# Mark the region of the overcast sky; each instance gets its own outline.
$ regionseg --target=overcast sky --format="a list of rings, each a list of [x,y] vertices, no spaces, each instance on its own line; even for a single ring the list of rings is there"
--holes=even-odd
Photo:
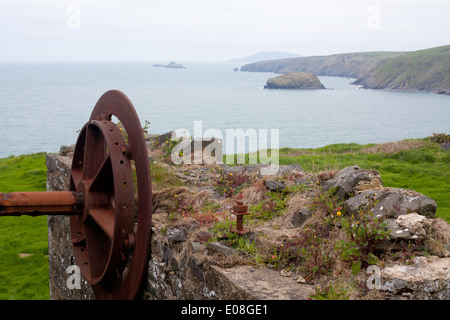
[[[129,0],[67,0],[0,0],[0,61],[20,60],[33,61],[177,61],[220,61],[243,57],[262,51],[284,51],[307,56],[360,51],[409,51],[450,44],[450,0],[444,0],[370,0],[315,0],[311,1],[295,0]]]

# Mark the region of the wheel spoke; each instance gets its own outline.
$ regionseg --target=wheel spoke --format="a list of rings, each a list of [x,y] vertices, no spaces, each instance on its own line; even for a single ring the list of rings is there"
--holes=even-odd
[[[114,234],[114,210],[111,208],[93,208],[89,209],[89,214],[100,228],[101,228],[110,239],[112,239]]]
[[[89,180],[94,178],[94,176],[99,170],[107,154],[103,135],[97,127],[93,125],[88,125],[86,129],[86,134],[84,155],[83,166],[83,171],[82,175],[84,180]]]
[[[113,173],[111,159],[108,155],[104,160],[98,167],[98,169],[92,176],[91,184],[90,188],[90,192],[96,192],[103,191],[112,196],[114,187]]]

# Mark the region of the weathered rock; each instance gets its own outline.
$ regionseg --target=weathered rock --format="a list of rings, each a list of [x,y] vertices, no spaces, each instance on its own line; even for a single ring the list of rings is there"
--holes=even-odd
[[[389,292],[395,295],[404,294],[408,299],[421,300],[428,300],[433,299],[442,300],[446,300],[450,299],[450,258],[441,258],[434,256],[428,257],[417,257],[413,259],[413,265],[409,266],[405,265],[396,265],[391,267],[387,267],[381,270],[381,290]]]
[[[288,165],[280,165],[279,167],[279,171],[280,173],[289,172],[303,172],[303,169],[301,165],[299,164],[292,164]]]
[[[206,247],[205,245],[199,242],[193,242],[195,241],[191,242],[191,246],[193,251],[196,252],[203,251]]]
[[[326,192],[332,188],[335,188],[335,195],[341,199],[343,199],[350,194],[356,192],[359,185],[360,187],[363,181],[368,182],[374,185],[382,186],[382,184],[379,172],[375,170],[362,169],[356,165],[347,167],[341,170],[332,178],[324,182],[323,188]]]
[[[232,173],[235,174],[239,174],[243,173],[248,174],[253,174],[257,173],[261,176],[267,176],[274,175],[291,172],[302,172],[303,170],[300,164],[281,165],[261,164],[251,164],[243,165],[229,166],[225,164],[221,164],[220,166],[223,170],[222,172],[226,174]]]
[[[170,140],[175,133],[174,131],[169,131],[169,132],[159,135],[153,135],[151,138],[149,135],[149,139],[153,139],[153,140],[156,145],[160,145]]]
[[[230,247],[224,245],[217,241],[215,241],[207,244],[207,249],[211,252],[221,253],[225,255],[237,255],[240,253],[237,250]]]
[[[305,174],[307,175],[304,175],[297,180],[296,180],[295,184],[300,186],[302,185],[309,186],[317,182],[317,177],[313,175]]]
[[[325,89],[325,88],[316,75],[312,73],[298,72],[294,72],[286,74],[277,77],[268,79],[266,85],[263,87],[266,89]]]
[[[430,198],[412,190],[397,188],[386,188],[383,190],[371,190],[365,191],[345,201],[344,206],[345,211],[350,214],[356,214],[361,205],[367,205],[372,197],[374,202],[376,202],[372,210],[374,216],[389,218],[397,218],[399,215],[416,212],[427,217],[434,217],[436,212],[437,206],[436,202]]]
[[[280,276],[280,272],[278,271],[265,268],[257,268],[243,265],[245,266],[237,266],[227,269],[220,269],[235,285],[239,289],[249,293],[250,299],[257,300],[307,300],[309,296],[315,293],[314,286],[309,284],[293,281],[293,278]]]
[[[292,223],[294,227],[298,227],[304,224],[307,219],[312,215],[314,211],[310,210],[306,208],[302,208],[293,214],[292,221]]]
[[[68,156],[73,154],[75,147],[75,145],[69,145],[71,146],[63,145],[60,148],[59,154],[63,156]]]
[[[264,183],[268,190],[272,192],[280,192],[286,188],[286,186],[283,182],[275,180],[265,180]]]
[[[172,242],[185,242],[188,237],[188,233],[186,229],[184,228],[170,228],[168,229],[167,230],[167,239]]]
[[[412,234],[424,238],[428,235],[426,230],[430,228],[432,223],[430,219],[428,219],[424,216],[416,213],[410,213],[412,214],[400,215],[397,219],[397,224],[402,227],[408,230]]]
[[[223,164],[225,165],[221,165],[222,169],[223,168],[222,174],[224,174],[229,175],[230,173],[233,174],[241,174],[245,172],[245,167],[243,166],[238,165],[236,166],[230,166]]]
[[[416,242],[424,239],[426,237],[416,235],[411,233],[409,229],[399,225],[397,222],[397,219],[386,219],[385,222],[387,222],[386,230],[390,230],[389,239],[384,239],[377,243],[375,247],[375,251],[380,252],[389,250],[394,251],[398,251],[403,249],[402,243],[406,243],[411,242],[415,243]]]

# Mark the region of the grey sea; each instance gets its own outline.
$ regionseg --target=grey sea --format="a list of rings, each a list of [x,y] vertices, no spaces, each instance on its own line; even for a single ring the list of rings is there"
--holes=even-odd
[[[279,147],[314,148],[337,143],[379,143],[430,136],[434,133],[450,133],[450,96],[419,92],[405,92],[362,89],[350,84],[353,79],[336,77],[319,77],[327,90],[272,90],[262,89],[268,79],[276,75],[269,73],[253,73],[232,71],[240,64],[228,62],[212,63],[182,62],[186,69],[156,68],[150,63],[0,64],[0,128],[1,137],[0,158],[38,152],[58,152],[61,145],[75,144],[79,131],[87,121],[95,104],[102,94],[111,89],[121,90],[130,98],[142,122],[150,120],[149,133],[163,133],[174,130],[194,133],[194,121],[201,121],[203,133],[210,129],[215,129],[225,135],[227,129],[266,130],[277,129],[279,133]]]

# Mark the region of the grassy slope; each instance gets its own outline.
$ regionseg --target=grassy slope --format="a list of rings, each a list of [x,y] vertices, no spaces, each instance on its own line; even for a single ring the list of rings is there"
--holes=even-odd
[[[393,89],[422,90],[450,94],[450,45],[407,53],[397,57],[385,60],[376,67],[369,71],[354,83],[360,84],[367,88],[372,88],[376,89],[383,88]]]
[[[0,218],[0,300],[22,300],[49,299],[48,260],[47,221],[46,217],[6,217]],[[45,153],[0,159],[0,192],[27,191],[46,191],[46,176]],[[19,253],[27,253],[33,255],[23,258],[19,258]]]

